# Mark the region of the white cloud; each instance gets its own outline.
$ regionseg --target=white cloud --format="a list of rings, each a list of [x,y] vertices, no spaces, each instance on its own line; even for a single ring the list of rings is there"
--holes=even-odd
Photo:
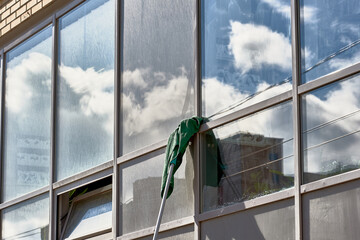
[[[291,19],[291,10],[290,1],[287,1],[287,3],[283,2],[279,0],[261,0],[261,1],[266,3],[272,7],[275,11],[281,14],[285,17],[289,19]],[[307,23],[314,23],[318,21],[317,18],[318,8],[311,6],[304,6],[302,7],[301,8],[301,13],[302,20],[306,22]]]
[[[331,68],[334,70],[336,70],[344,68],[352,65],[356,63],[360,62],[360,52],[356,52],[351,58],[342,59],[344,58],[336,58],[330,61],[329,64],[330,68]]]
[[[80,96],[79,104],[83,114],[86,116],[100,116],[106,119],[103,126],[110,134],[113,130],[113,110],[114,98],[113,94],[114,78],[114,70],[102,71],[95,71],[92,67],[85,70],[78,67],[75,68],[62,65],[60,68],[60,73],[62,78],[72,90],[76,94]]]
[[[281,14],[289,19],[291,18],[291,8],[290,4],[285,4],[278,0],[262,0],[262,2],[264,2],[268,4],[272,7],[273,7],[276,12],[281,13]]]
[[[25,110],[26,107],[31,101],[38,93],[39,89],[34,89],[35,85],[34,81],[41,81],[41,84],[46,86],[49,91],[51,90],[51,59],[45,55],[40,53],[34,52],[28,55],[28,57],[23,59],[19,64],[14,67],[7,69],[6,84],[7,91],[6,92],[6,106],[11,112],[18,113]]]
[[[291,70],[291,46],[290,39],[285,36],[281,33],[273,32],[268,27],[252,24],[243,24],[239,22],[230,21],[231,27],[229,49],[235,60],[235,66],[241,70],[243,74],[253,69],[259,69],[266,65],[274,65],[285,71]]]

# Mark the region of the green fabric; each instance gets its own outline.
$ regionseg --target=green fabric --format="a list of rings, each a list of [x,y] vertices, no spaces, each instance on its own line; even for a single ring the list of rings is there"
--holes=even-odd
[[[170,184],[167,196],[167,198],[172,194],[174,186],[174,175],[177,170],[180,166],[182,162],[182,158],[185,151],[192,136],[199,131],[203,118],[199,117],[193,117],[189,119],[182,120],[176,130],[169,137],[167,146],[162,179],[161,196],[162,198],[164,192],[170,164],[174,164],[173,174],[171,178]]]

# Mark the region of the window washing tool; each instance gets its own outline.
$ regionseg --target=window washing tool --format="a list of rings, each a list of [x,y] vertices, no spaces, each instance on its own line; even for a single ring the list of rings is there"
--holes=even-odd
[[[182,120],[177,128],[169,137],[167,146],[166,150],[166,154],[162,179],[161,195],[162,199],[155,229],[154,231],[153,240],[156,240],[160,226],[166,200],[171,194],[174,188],[174,174],[181,165],[183,155],[187,147],[191,137],[199,131],[201,124],[203,120],[201,117],[193,117],[188,119]]]

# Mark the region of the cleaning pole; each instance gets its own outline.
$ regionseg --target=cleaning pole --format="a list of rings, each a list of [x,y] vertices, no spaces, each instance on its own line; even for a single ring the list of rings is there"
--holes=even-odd
[[[156,225],[155,230],[153,237],[153,240],[156,240],[159,230],[163,213],[165,207],[166,199],[167,199],[166,196],[167,196],[170,184],[170,182],[173,171],[175,165],[174,164],[170,164],[169,171],[167,178],[164,194],[162,199],[158,216]]]

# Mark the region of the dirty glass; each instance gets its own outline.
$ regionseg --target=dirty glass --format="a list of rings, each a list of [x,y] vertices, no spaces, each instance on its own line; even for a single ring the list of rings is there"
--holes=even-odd
[[[321,88],[306,94],[302,98],[302,128],[303,150],[303,182],[306,183],[360,168],[360,150],[359,146],[360,138],[360,76],[358,75],[350,78]]]
[[[127,163],[121,164],[120,167],[121,184],[120,189],[120,206],[121,211],[120,230],[124,234],[146,228],[155,226],[161,202],[160,192],[162,180],[161,180],[165,155],[163,149]],[[174,186],[174,190],[171,196],[167,199],[162,220],[162,223],[171,221],[185,217],[192,216],[194,211],[193,208],[194,203],[193,190],[194,171],[192,158],[189,150],[187,150],[184,155],[182,164],[175,174]]]
[[[58,73],[59,79],[57,87],[56,148],[56,175],[57,181],[100,164],[113,159],[113,128],[114,94],[114,34],[115,30],[114,21],[114,0],[91,0],[86,2],[59,19],[59,60]]]
[[[216,118],[254,103],[264,100],[291,89],[292,63],[291,45],[290,0],[202,0],[202,24],[201,28],[202,36],[202,94],[203,98],[202,105],[202,115],[211,118]]]
[[[300,0],[301,30],[302,74],[302,82],[305,83],[327,74],[359,62],[360,60],[360,1],[356,0],[337,1],[319,0]]]
[[[293,186],[294,167],[293,156],[293,134],[292,103],[288,102],[265,110],[244,118],[206,132],[201,136],[202,196],[202,211],[207,211],[251,199],[288,188]]]
[[[2,211],[2,239],[7,240],[21,239],[24,240],[44,240],[48,239],[49,229],[48,230],[49,220],[49,199],[48,194],[46,194],[26,201],[11,207],[7,208]]]
[[[2,188],[3,194],[3,200],[6,201],[45,186],[49,184],[50,144],[51,92],[51,73],[52,31],[52,27],[47,27],[6,54],[5,115],[4,121],[3,178]]]
[[[295,239],[295,216],[294,199],[289,199],[249,209],[225,216],[202,222],[201,225],[201,239],[205,240],[232,239],[255,239],[259,240],[272,239],[291,240]],[[319,240],[324,238],[315,238]]]
[[[124,0],[123,30],[122,87],[121,103],[122,107],[122,119],[120,123],[122,131],[121,148],[124,154],[167,138],[183,118],[191,117],[194,113],[195,43],[195,11],[196,1],[190,0]]]
[[[358,239],[360,235],[360,180],[354,181],[316,191],[303,195],[302,205],[303,213],[303,240],[318,239]]]

